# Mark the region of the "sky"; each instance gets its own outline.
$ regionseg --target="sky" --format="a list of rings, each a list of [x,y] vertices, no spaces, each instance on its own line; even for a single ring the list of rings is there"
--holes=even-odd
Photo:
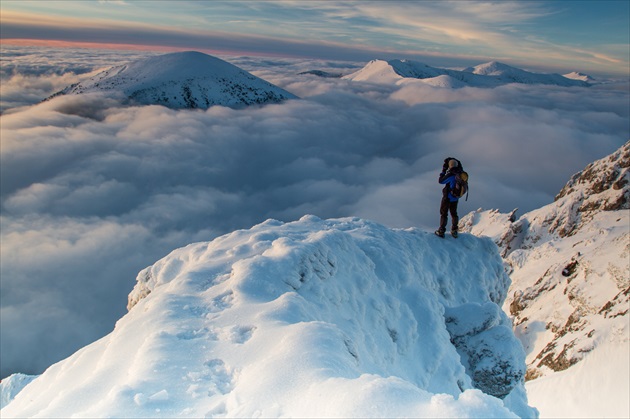
[[[429,64],[449,66],[474,65],[492,60],[505,61],[514,65],[563,73],[579,71],[602,75],[629,75],[630,4],[625,0],[581,1],[257,1],[22,1],[3,0],[0,5],[2,42],[45,45],[106,45],[129,48],[178,49],[195,49],[215,54],[254,55],[330,59],[361,60],[403,58],[423,60]]]
[[[605,74],[627,71],[627,18],[627,7],[615,2],[534,2],[496,3],[402,2],[384,8],[381,3],[293,2],[14,2],[2,0],[1,13],[0,219],[1,377],[13,372],[36,373],[109,332],[125,312],[126,300],[138,272],[176,248],[260,223],[269,218],[290,222],[310,213],[323,218],[354,216],[375,220],[390,227],[436,229],[441,186],[436,179],[445,156],[458,156],[471,176],[469,200],[460,204],[460,216],[480,208],[523,213],[549,203],[574,173],[620,147],[630,138],[629,90],[627,83],[601,83],[585,89],[511,84],[494,88],[445,89],[417,83],[395,86],[365,84],[298,74],[311,69],[348,74],[379,54],[436,60],[435,65],[469,65],[505,57],[509,64],[545,65],[551,55],[568,70],[588,71],[588,65]],[[106,67],[163,52],[170,48],[216,50],[218,56],[302,98],[282,104],[238,110],[217,107],[204,111],[176,111],[160,107],[128,107],[104,97],[60,97],[40,104],[43,99]],[[562,28],[560,16],[570,15],[586,29]],[[581,21],[588,14],[598,16],[599,31]],[[621,15],[626,33],[615,37],[614,23]],[[18,45],[11,38],[38,40],[39,46]],[[594,30],[588,41],[570,37],[570,30],[579,36]],[[422,21],[440,22],[440,26],[420,27]],[[65,43],[42,44],[54,39]]]

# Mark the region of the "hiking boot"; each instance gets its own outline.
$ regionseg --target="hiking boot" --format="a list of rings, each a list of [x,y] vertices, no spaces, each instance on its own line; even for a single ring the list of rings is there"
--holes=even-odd
[[[458,231],[454,231],[456,230],[452,231],[451,232],[452,237],[457,238],[458,236]]]
[[[438,237],[444,238],[445,236],[445,232],[441,230],[436,230],[435,233]]]

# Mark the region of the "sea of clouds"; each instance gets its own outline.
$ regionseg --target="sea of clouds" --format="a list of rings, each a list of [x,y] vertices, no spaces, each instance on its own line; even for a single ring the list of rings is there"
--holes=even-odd
[[[630,119],[628,83],[605,83],[588,88],[521,85],[512,84],[492,89],[473,88],[447,89],[414,83],[398,86],[375,85],[298,73],[313,69],[348,75],[366,63],[238,57],[220,57],[299,96],[301,100],[237,110],[217,106],[206,111],[172,110],[160,106],[124,107],[103,96],[67,96],[40,103],[42,99],[103,68],[150,54],[138,52],[2,47],[1,145],[0,152],[1,187],[1,377],[17,371],[34,374],[109,332],[123,313],[137,273],[178,246],[201,241],[272,218],[289,222],[310,213],[322,218],[356,216],[371,219],[395,228],[415,226],[431,230],[437,226],[441,186],[436,181],[445,156],[459,157],[471,177],[470,198],[459,205],[460,216],[477,208],[528,211],[551,202],[570,176],[594,160],[613,152],[630,138]]]

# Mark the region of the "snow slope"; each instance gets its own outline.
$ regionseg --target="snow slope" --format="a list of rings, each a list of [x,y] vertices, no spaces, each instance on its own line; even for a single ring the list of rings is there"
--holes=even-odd
[[[19,392],[28,384],[38,376],[20,374],[18,373],[4,379],[0,384],[0,409],[7,405],[11,401],[12,401]]]
[[[535,402],[537,407],[541,412],[541,416],[552,418],[628,418],[630,407],[629,395],[630,391],[630,383],[627,372],[630,368],[630,349],[627,344],[623,345],[612,343],[605,343],[579,363],[567,370],[531,381],[526,384],[529,399]]]
[[[587,86],[588,84],[581,80],[567,78],[559,74],[543,74],[530,72],[498,62],[495,61],[462,70],[468,72],[475,74],[493,78],[503,83],[541,84],[546,84],[562,86]]]
[[[496,211],[478,211],[461,218],[462,230],[494,238],[511,270],[512,285],[504,309],[513,315],[515,330],[527,352],[528,376],[528,388],[534,389],[533,404],[547,406],[541,409],[541,416],[552,416],[563,408],[568,417],[584,416],[587,412],[605,412],[597,409],[605,400],[607,414],[614,411],[614,416],[630,417],[630,401],[627,390],[630,374],[627,359],[630,353],[629,299],[630,293],[630,141],[616,152],[589,165],[570,180],[551,204],[517,218],[515,213],[503,214]],[[568,402],[576,397],[549,400],[544,383],[565,383],[575,387],[574,395],[583,395],[576,403]],[[618,356],[603,356],[601,351],[625,354],[625,361]],[[611,374],[616,376],[614,380],[606,378]],[[595,400],[601,400],[595,405],[589,404]],[[617,381],[626,383],[619,388]],[[599,384],[593,387],[593,379]]]
[[[357,218],[325,220],[306,215],[300,221],[284,224],[274,220],[215,239],[181,248],[139,273],[134,290],[129,295],[129,313],[119,320],[111,333],[50,368],[23,389],[1,413],[3,417],[366,417],[536,417],[536,411],[528,406],[523,385],[525,354],[501,308],[510,283],[495,245],[490,239],[464,234],[458,239],[441,239],[416,229],[394,230]]]
[[[437,68],[419,62],[408,60],[372,60],[363,68],[343,78],[349,80],[388,84],[399,84],[403,82],[421,82],[440,87],[456,88],[465,86],[480,87],[493,87],[510,83],[539,84],[546,84],[564,86],[589,86],[585,81],[564,77],[558,74],[546,74],[534,73],[496,62],[491,62],[468,68],[461,71],[457,70]]]
[[[564,74],[563,77],[576,80],[580,80],[588,83],[592,83],[596,81],[594,78],[589,75],[579,72],[569,72],[571,73]]]
[[[173,108],[199,108],[204,109],[214,105],[233,107],[240,107],[254,104],[273,103],[296,98],[296,96],[231,64],[218,58],[198,52],[190,51],[166,54],[152,57],[113,67],[77,84],[72,85],[52,96],[92,93],[104,93],[117,96],[134,103],[145,104],[158,104]]]

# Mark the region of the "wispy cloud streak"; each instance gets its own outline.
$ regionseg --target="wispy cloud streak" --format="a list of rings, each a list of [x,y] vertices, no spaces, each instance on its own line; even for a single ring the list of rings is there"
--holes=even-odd
[[[625,37],[625,49],[614,47],[620,43],[610,42],[588,47],[581,39],[588,36],[590,28],[579,26],[571,28],[570,21],[562,20],[564,11],[557,3],[512,1],[496,2],[466,1],[311,2],[277,1],[254,2],[246,1],[222,2],[149,2],[121,4],[109,3],[96,6],[84,3],[78,4],[77,11],[48,8],[49,14],[37,14],[36,10],[12,10],[6,6],[2,14],[2,39],[39,39],[180,48],[267,55],[357,60],[367,60],[375,58],[423,58],[441,57],[443,62],[428,61],[433,64],[452,65],[471,65],[471,61],[510,60],[515,64],[554,71],[582,71],[626,75],[630,59],[627,49],[630,35]],[[546,25],[555,25],[562,38],[552,36],[552,32],[540,30]],[[609,26],[602,29],[623,33],[624,27]]]

